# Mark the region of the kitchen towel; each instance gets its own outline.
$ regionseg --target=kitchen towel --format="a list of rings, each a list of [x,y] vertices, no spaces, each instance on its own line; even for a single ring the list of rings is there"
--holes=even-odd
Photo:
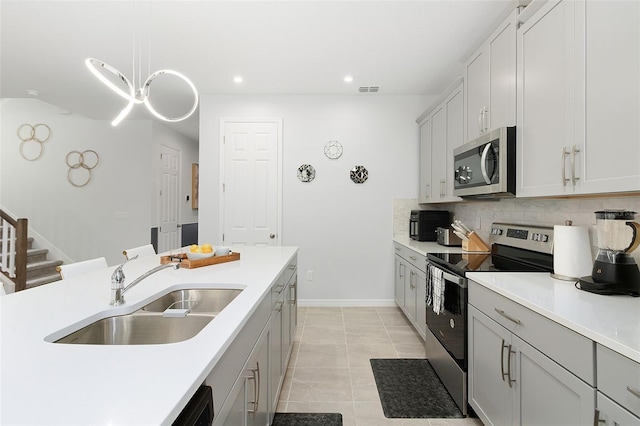
[[[445,284],[443,281],[443,271],[432,265],[428,265],[427,270],[426,302],[427,306],[432,306],[433,311],[437,314],[439,314],[444,311],[445,297]]]
[[[593,261],[591,254],[591,248],[589,239],[588,228],[583,226],[566,226],[556,225],[554,228],[554,254],[553,258],[554,274],[555,278],[570,280],[585,276],[590,276],[592,272]]]

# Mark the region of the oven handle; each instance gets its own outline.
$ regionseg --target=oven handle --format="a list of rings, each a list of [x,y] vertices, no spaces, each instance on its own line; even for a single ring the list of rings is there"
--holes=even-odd
[[[430,266],[432,266],[437,269],[441,271],[442,271],[443,277],[443,278],[456,284],[460,287],[463,288],[467,288],[467,281],[465,278],[454,275],[447,272],[443,270],[436,264],[432,263],[427,260],[426,264],[427,268]]]

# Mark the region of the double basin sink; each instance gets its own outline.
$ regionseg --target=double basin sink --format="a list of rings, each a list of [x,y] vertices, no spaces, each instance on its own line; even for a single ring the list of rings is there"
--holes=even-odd
[[[139,309],[129,314],[103,318],[76,331],[54,342],[57,343],[107,345],[132,345],[163,344],[180,342],[194,337],[230,303],[240,294],[242,290],[232,289],[184,289],[171,292],[151,302]]]

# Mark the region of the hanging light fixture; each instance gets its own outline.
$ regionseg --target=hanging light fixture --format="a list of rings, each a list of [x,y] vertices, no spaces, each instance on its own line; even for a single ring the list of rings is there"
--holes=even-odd
[[[169,122],[176,122],[184,120],[193,114],[197,108],[199,100],[198,92],[194,84],[183,74],[173,70],[167,69],[156,71],[150,74],[140,88],[136,89],[135,84],[135,40],[134,43],[134,56],[133,83],[122,73],[114,67],[98,59],[92,58],[86,58],[85,64],[89,70],[96,78],[121,97],[129,102],[120,112],[116,118],[111,122],[112,126],[117,126],[130,112],[135,104],[144,104],[151,113],[156,117],[161,120]],[[181,79],[188,85],[193,93],[194,99],[193,104],[187,113],[178,117],[168,117],[158,112],[152,105],[149,99],[150,87],[155,78],[164,74],[172,75]],[[103,74],[100,69],[107,71],[123,82],[127,88],[127,92],[116,85]],[[142,66],[142,55],[139,51],[139,73]]]
[[[100,60],[93,58],[87,58],[85,61],[86,66],[92,73],[100,81],[120,96],[129,102],[125,107],[111,123],[113,126],[117,126],[129,113],[135,104],[144,104],[151,113],[156,117],[161,120],[169,122],[176,122],[184,120],[193,114],[197,108],[199,100],[199,96],[195,85],[184,75],[176,71],[167,69],[157,71],[151,74],[137,91],[127,77],[114,67]],[[187,113],[181,116],[173,118],[167,117],[159,113],[152,105],[149,99],[149,89],[154,79],[163,74],[167,74],[176,76],[186,82],[193,92],[194,100],[193,105]],[[107,78],[99,71],[98,67],[110,72],[125,83],[128,89],[128,93],[123,90]]]

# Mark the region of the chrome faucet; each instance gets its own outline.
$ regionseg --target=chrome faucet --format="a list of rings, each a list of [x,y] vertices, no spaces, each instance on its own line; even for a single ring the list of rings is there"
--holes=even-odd
[[[124,288],[124,284],[125,276],[122,270],[123,266],[130,260],[137,259],[137,255],[119,265],[113,273],[111,277],[111,298],[110,305],[117,306],[125,303],[124,297],[124,293],[149,276],[163,269],[171,267],[175,269],[180,269],[180,263],[172,263],[162,264],[146,272],[134,280]]]

